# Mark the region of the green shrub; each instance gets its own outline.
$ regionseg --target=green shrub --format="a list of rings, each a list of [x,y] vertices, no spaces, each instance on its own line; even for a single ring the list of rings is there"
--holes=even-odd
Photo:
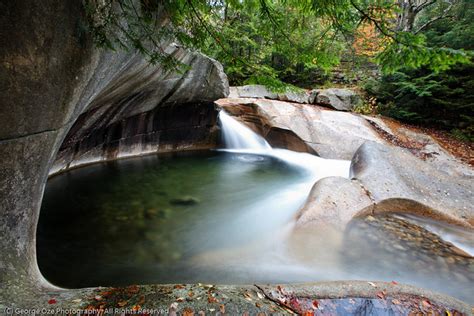
[[[451,70],[435,74],[425,69],[413,71],[399,72],[392,75],[382,77],[379,83],[369,82],[365,86],[367,92],[376,96],[379,102],[378,113],[395,118],[401,121],[451,131],[456,137],[466,140],[474,140],[474,63],[455,66]]]

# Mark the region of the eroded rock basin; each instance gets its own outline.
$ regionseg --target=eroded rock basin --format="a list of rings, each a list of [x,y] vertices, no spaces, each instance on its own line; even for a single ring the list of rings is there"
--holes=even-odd
[[[311,179],[302,170],[275,158],[262,155],[215,152],[203,152],[168,156],[149,156],[99,164],[67,172],[51,178],[46,189],[38,230],[38,258],[40,269],[47,279],[57,285],[68,288],[163,283],[207,283],[230,284],[269,283],[297,283],[327,280],[374,279],[407,283],[451,295],[471,303],[473,296],[473,259],[454,245],[423,228],[433,229],[414,219],[397,216],[370,217],[352,222],[347,229],[308,229],[293,231],[292,224],[295,214],[304,202],[312,185]],[[451,241],[469,252],[472,233],[464,230],[450,230]]]

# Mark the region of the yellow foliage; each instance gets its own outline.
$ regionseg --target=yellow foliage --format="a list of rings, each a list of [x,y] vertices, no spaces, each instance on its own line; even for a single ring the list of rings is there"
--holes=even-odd
[[[367,21],[360,24],[355,35],[353,46],[354,49],[357,54],[369,57],[373,57],[385,49],[389,41],[386,37],[382,36],[379,33],[376,28],[375,25]]]

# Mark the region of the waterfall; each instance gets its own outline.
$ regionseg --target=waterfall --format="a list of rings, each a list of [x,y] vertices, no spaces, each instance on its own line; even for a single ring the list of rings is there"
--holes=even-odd
[[[296,152],[289,150],[272,148],[264,138],[256,134],[249,128],[232,117],[222,109],[219,114],[219,120],[225,145],[224,151],[243,154],[250,154],[268,156],[281,160],[293,166],[301,169],[305,171],[308,177],[308,183],[312,184],[323,177],[334,176],[339,176],[349,178],[350,161],[329,159],[325,159],[306,153]]]
[[[243,149],[264,150],[268,150],[272,148],[265,139],[259,135],[255,133],[249,128],[231,117],[223,110],[219,114],[219,119],[220,121],[225,144],[227,149]]]

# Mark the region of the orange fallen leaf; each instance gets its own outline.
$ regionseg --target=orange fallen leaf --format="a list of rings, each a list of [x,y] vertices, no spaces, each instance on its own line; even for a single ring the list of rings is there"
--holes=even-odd
[[[383,292],[378,292],[377,291],[376,296],[381,299],[385,299],[385,293]]]
[[[173,287],[176,289],[184,289],[185,287],[186,286],[181,284],[177,284]]]
[[[127,301],[121,300],[123,301],[120,301],[116,304],[120,307],[123,307],[127,305],[129,303]]]
[[[393,304],[398,305],[402,303],[398,300],[396,299],[393,299],[392,302]]]
[[[134,294],[138,293],[139,291],[139,287],[136,285],[131,285],[133,286],[129,286],[127,289],[128,292]]]
[[[135,312],[140,310],[141,308],[141,306],[140,305],[136,305],[132,307],[132,311],[134,311]]]
[[[315,311],[305,311],[301,314],[304,316],[313,316],[315,315],[314,312]]]
[[[208,295],[208,303],[217,303],[218,301],[216,298],[211,295]]]

